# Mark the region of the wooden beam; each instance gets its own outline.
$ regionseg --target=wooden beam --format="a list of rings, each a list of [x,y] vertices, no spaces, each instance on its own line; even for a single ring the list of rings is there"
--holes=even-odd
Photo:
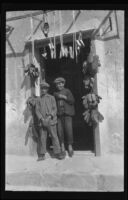
[[[36,49],[37,48],[39,48],[39,47],[48,45],[50,40],[52,40],[53,42],[54,38],[54,37],[50,37],[46,38],[37,40],[35,39],[34,41]],[[64,34],[63,35],[63,39],[65,43],[70,42],[72,41],[73,35],[73,31],[72,33]],[[91,29],[89,30],[81,31],[84,39],[86,38],[90,38],[92,33],[94,30],[95,29]],[[28,48],[31,47],[31,39],[30,41],[26,41],[25,47],[27,48],[28,46]],[[60,42],[60,35],[58,35],[55,37],[56,39],[56,44],[59,44]],[[76,37],[78,37],[79,33],[79,32],[80,31],[76,32]]]
[[[42,11],[44,10],[40,11],[39,11],[28,14],[18,16],[14,17],[7,18],[6,21],[12,21],[26,18],[28,17],[40,15],[44,13],[52,12],[52,10]]]

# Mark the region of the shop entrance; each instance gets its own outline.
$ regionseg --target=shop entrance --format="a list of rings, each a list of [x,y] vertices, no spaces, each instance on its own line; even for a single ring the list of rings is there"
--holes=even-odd
[[[90,51],[90,39],[86,39],[84,40],[85,48],[84,46],[81,50],[80,56],[79,54],[78,58],[76,62],[76,58],[72,59],[70,57],[66,58],[65,57],[60,59],[59,57],[60,51],[60,44],[58,44],[56,48],[57,58],[55,59],[51,59],[49,47],[46,47],[47,55],[47,60],[42,57],[43,48],[40,48],[40,60],[41,68],[42,66],[45,70],[45,79],[50,85],[50,89],[49,91],[52,95],[55,90],[55,86],[53,83],[54,79],[60,76],[65,78],[66,79],[66,83],[65,87],[69,88],[73,94],[75,99],[75,111],[76,113],[73,119],[74,142],[74,150],[83,151],[90,151],[94,152],[94,142],[93,127],[90,127],[84,122],[83,117],[84,108],[82,104],[82,96],[85,94],[83,82],[82,63],[86,60],[88,55]],[[68,46],[72,45],[73,44],[69,42],[69,43],[64,44]]]

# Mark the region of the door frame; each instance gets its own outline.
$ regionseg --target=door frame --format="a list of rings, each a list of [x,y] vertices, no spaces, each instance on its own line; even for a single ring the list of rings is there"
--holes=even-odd
[[[93,131],[94,145],[94,152],[95,156],[100,156],[101,154],[101,150],[100,135],[100,130],[99,125],[98,123],[96,127],[93,127]],[[97,75],[95,75],[94,91],[97,95],[98,94],[98,90],[97,79]],[[37,56],[39,60],[39,51],[40,45],[35,45],[37,44],[33,45],[37,47],[34,48],[35,54],[35,56]],[[95,39],[96,38],[92,38],[91,41],[94,47],[94,51],[96,55]],[[31,48],[29,48],[29,53],[30,51],[29,56],[31,62],[32,58]],[[43,80],[45,80],[45,69],[43,68],[44,75],[43,76]],[[83,31],[85,35],[86,35],[86,31]],[[33,94],[33,90],[32,88],[32,92]],[[41,67],[40,68],[41,70]]]

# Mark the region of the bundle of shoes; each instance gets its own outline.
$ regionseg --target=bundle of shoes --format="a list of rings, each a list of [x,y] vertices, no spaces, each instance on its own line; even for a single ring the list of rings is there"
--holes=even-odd
[[[96,123],[102,122],[103,118],[104,119],[103,115],[99,112],[97,108],[98,108],[98,104],[100,103],[100,99],[102,99],[101,97],[96,94],[92,93],[90,93],[82,97],[83,101],[84,109],[85,107],[85,112],[83,113],[84,119],[86,122],[87,124],[88,122],[89,126],[92,126],[94,124],[98,124]]]
[[[85,112],[83,114],[85,122],[90,126],[91,126],[98,123],[103,121],[104,117],[103,116],[98,110],[98,105],[100,102],[100,101],[102,98],[93,92],[94,84],[95,80],[95,76],[98,71],[98,67],[101,66],[98,55],[93,55],[92,50],[87,58],[87,59],[88,60],[83,62],[83,67],[82,71],[84,75],[84,81],[83,79],[84,86],[86,93],[86,95],[82,97],[83,101],[83,105],[85,109]]]
[[[25,137],[25,144],[26,146],[28,142],[28,138],[31,137],[32,137],[34,141],[36,141],[38,137],[38,125],[39,123],[37,117],[36,119],[35,111],[35,107],[37,98],[36,96],[32,96],[28,98],[26,102],[27,106],[27,107],[31,113],[31,119],[29,123],[27,131]]]
[[[90,53],[87,59],[87,61],[84,61],[83,64],[83,69],[82,70],[83,74],[88,74],[90,76],[94,77],[98,71],[98,67],[102,66],[101,65],[99,60],[99,56],[97,55],[93,55]]]
[[[36,80],[39,76],[39,73],[38,68],[36,68],[34,64],[30,63],[32,64],[28,64],[25,69],[25,71],[24,69],[25,75],[29,75],[32,79]]]
[[[89,76],[85,76],[83,81],[85,89],[91,91],[93,87],[94,83],[94,81],[95,81],[93,77]]]

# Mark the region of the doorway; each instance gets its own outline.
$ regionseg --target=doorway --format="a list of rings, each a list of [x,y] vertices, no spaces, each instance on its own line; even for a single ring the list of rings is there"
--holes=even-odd
[[[90,51],[91,38],[84,39],[84,43],[86,45],[82,48],[76,62],[76,58],[72,59],[69,57],[64,57],[60,59],[59,57],[60,51],[60,44],[56,44],[56,52],[57,58],[55,59],[51,59],[49,47],[46,47],[47,56],[47,60],[42,57],[43,48],[39,48],[40,56],[40,62],[41,66],[45,71],[45,80],[50,84],[50,88],[49,93],[52,94],[55,90],[55,86],[53,83],[54,79],[58,77],[63,77],[67,80],[66,81],[65,87],[69,88],[74,96],[75,100],[75,115],[73,118],[73,126],[74,140],[74,144],[73,146],[75,151],[90,151],[94,152],[94,140],[93,127],[89,127],[85,122],[83,118],[84,107],[83,106],[82,101],[82,97],[85,93],[83,82],[83,78],[82,67],[83,61],[87,60],[87,57]],[[70,46],[72,45],[72,42],[67,42],[69,43],[65,43],[65,45]]]

